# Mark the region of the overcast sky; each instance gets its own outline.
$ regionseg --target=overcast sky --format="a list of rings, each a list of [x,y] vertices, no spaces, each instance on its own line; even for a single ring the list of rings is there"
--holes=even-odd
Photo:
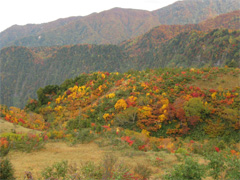
[[[148,10],[150,11],[158,9],[173,3],[178,0],[0,0],[0,32],[15,24],[19,25],[32,24],[36,24],[48,22],[61,18],[64,18],[72,16],[85,16],[94,12],[99,12],[110,9],[116,7],[127,8]]]

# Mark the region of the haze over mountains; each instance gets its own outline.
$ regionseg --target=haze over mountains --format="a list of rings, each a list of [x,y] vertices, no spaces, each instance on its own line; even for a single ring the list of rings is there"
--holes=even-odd
[[[240,11],[239,3],[235,0],[204,0],[198,1],[187,0],[178,2],[166,7],[152,12],[139,10],[115,8],[110,10],[99,13],[95,13],[85,17],[74,17],[63,19],[48,23],[36,25],[17,26],[13,26],[4,31],[0,34],[1,44],[1,54],[0,58],[1,68],[1,100],[0,104],[5,104],[11,106],[23,107],[30,97],[36,99],[36,92],[38,88],[51,84],[59,84],[67,79],[75,77],[81,73],[87,73],[97,71],[107,71],[111,72],[116,71],[123,72],[133,69],[142,70],[148,68],[171,67],[186,67],[231,66],[239,67],[239,49],[240,33],[239,29],[240,25],[239,18]]]

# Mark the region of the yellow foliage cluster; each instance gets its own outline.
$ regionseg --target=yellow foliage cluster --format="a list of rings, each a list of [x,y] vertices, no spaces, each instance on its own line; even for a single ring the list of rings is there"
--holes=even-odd
[[[164,91],[162,94],[163,97],[166,97],[167,95]]]
[[[214,92],[214,94],[213,92],[211,96],[213,100],[217,100],[216,99],[217,92]]]
[[[167,121],[167,116],[168,114],[167,109],[169,104],[169,100],[166,98],[162,99],[160,101],[162,105],[163,106],[159,109],[162,114],[161,115],[160,114],[158,118],[161,123],[165,121],[166,119]],[[161,128],[160,125],[159,127]]]
[[[149,87],[146,83],[142,82],[141,85],[144,89],[147,89]]]
[[[109,118],[110,114],[109,113],[105,113],[103,116],[104,120],[107,120]]]
[[[126,77],[129,78],[131,77],[131,74],[130,74]]]
[[[57,112],[60,112],[62,110],[62,106],[57,106],[53,109]]]
[[[142,129],[141,134],[142,134],[148,137],[150,136],[150,132],[144,129]]]
[[[124,109],[124,111],[127,107],[127,104],[124,99],[119,99],[116,103],[114,107],[115,107],[116,110],[120,110]]]
[[[168,118],[163,114],[161,114],[158,118],[160,122],[162,122],[166,120]],[[159,127],[160,127],[160,126],[159,125]]]
[[[143,107],[138,109],[139,112],[138,115],[140,119],[144,119],[151,116],[152,114],[152,108],[149,106],[143,106]]]
[[[137,99],[137,97],[131,96],[127,98],[129,99],[128,100],[131,102],[135,102]]]
[[[57,98],[56,98],[55,102],[57,103],[55,104],[60,104],[60,102],[64,99],[64,95],[61,96],[61,95]]]
[[[85,86],[79,86],[75,85],[75,86],[68,89],[69,90],[72,92],[69,96],[68,94],[68,97],[74,99],[82,97],[86,94],[86,90],[87,90]]]
[[[101,74],[102,78],[105,79],[105,74]]]
[[[51,132],[46,133],[48,134],[47,135],[49,138],[60,139],[64,137],[65,137],[65,133],[61,130],[59,131],[55,130]]]
[[[101,93],[100,94],[104,91],[103,90],[107,88],[108,87],[104,84],[102,85],[100,85],[97,89],[97,93]]]
[[[105,96],[108,98],[111,99],[115,97],[115,93],[111,93]]]
[[[110,114],[109,113],[105,113],[103,116],[103,117],[105,121],[109,121],[114,115],[114,113]]]

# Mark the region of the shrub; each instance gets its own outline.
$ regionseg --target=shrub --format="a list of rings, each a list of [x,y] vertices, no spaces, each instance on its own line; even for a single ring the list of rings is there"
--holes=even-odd
[[[86,128],[90,127],[90,123],[91,124],[90,120],[86,119],[84,119],[80,116],[79,116],[74,119],[69,120],[67,123],[66,129],[67,128],[69,130],[79,129],[82,128]]]
[[[237,158],[233,156],[228,156],[226,159],[227,166],[226,169],[226,174],[225,178],[228,180],[235,179],[240,179],[240,159]]]
[[[131,108],[128,108],[124,111],[123,112],[116,115],[115,118],[114,122],[116,126],[125,127],[131,126],[135,124],[137,120],[137,116],[138,108],[134,107],[129,107]]]
[[[47,139],[44,137],[47,135],[43,134],[36,135],[34,134],[21,134],[9,133],[5,133],[0,136],[3,136],[1,139],[1,140],[5,138],[6,139],[9,141],[10,141],[7,148],[3,149],[3,151],[7,151],[4,153],[7,153],[9,149],[9,148],[21,151],[30,152],[33,150],[38,150],[43,148]],[[1,145],[0,149],[4,148],[4,145],[6,145],[6,143],[2,145]],[[1,142],[7,142],[5,141],[7,140],[3,141]]]
[[[127,180],[132,178],[132,174],[130,172],[130,168],[122,162],[117,162],[117,157],[112,154],[105,154],[105,155],[102,162],[103,172],[102,179],[105,180]]]
[[[10,149],[9,141],[6,139],[8,138],[2,137],[0,139],[0,157],[3,157],[7,155]]]
[[[220,177],[225,169],[226,167],[223,160],[222,161],[223,157],[222,154],[218,152],[215,152],[211,154],[207,157],[210,161],[208,165],[208,167],[210,170],[210,175],[215,179],[220,179]]]
[[[185,163],[181,164],[179,164],[175,165],[173,170],[174,171],[170,172],[163,177],[164,180],[177,180],[175,179],[182,180],[186,180],[190,179],[195,180],[200,180],[204,177],[205,173],[205,170],[203,165],[198,164],[198,162],[194,161],[192,158],[188,157],[187,159],[186,157]]]
[[[100,166],[95,165],[94,162],[89,161],[87,162],[81,166],[81,172],[83,176],[83,179],[101,179],[102,175],[102,171]]]
[[[152,171],[150,168],[145,165],[141,164],[137,164],[135,168],[134,167],[134,172],[138,179],[140,180],[144,180],[148,179],[151,175]]]
[[[102,178],[105,179],[110,179],[112,177],[112,173],[114,169],[114,166],[117,161],[117,157],[111,154],[105,154],[103,159],[102,162],[103,170],[103,174]]]
[[[11,163],[8,159],[0,159],[0,179],[3,180],[11,180],[15,179],[14,176],[14,170]]]
[[[128,165],[127,165],[122,162],[118,162],[117,164],[116,162],[114,169],[112,177],[112,179],[117,180],[128,180],[132,179],[132,174],[130,173],[130,169]]]
[[[47,179],[58,178],[56,179],[62,178],[64,179],[67,173],[68,167],[68,162],[66,161],[62,161],[60,162],[54,163],[53,165],[45,168],[41,173],[44,178]]]
[[[184,104],[185,106],[184,105],[184,110],[186,114],[188,117],[192,116],[196,116],[200,117],[203,116],[204,113],[208,113],[208,112],[204,106],[202,100],[199,98],[191,98],[189,101]]]
[[[80,130],[79,130],[76,137],[75,138],[74,143],[78,143],[76,142],[83,143],[87,143],[95,139],[95,136],[92,132],[91,134],[89,129],[82,129]]]

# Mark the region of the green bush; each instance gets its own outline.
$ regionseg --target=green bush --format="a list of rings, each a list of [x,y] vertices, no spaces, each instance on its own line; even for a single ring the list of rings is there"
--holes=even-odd
[[[165,175],[163,177],[164,180],[191,180],[201,180],[205,175],[205,170],[204,165],[197,164],[199,163],[195,161],[192,158],[188,157],[187,159],[186,157],[185,163],[181,164],[179,164],[175,165],[173,171],[172,171]]]
[[[90,129],[86,128],[87,129],[81,129],[78,131],[76,136],[73,142],[74,143],[88,143],[96,138],[95,134],[91,133],[90,134]]]
[[[209,165],[208,163],[208,167],[210,170],[210,175],[215,179],[220,179],[220,176],[221,178],[223,172],[226,168],[225,164],[224,163],[222,154],[218,152],[213,152],[215,153],[212,153],[207,156],[208,160],[210,160]]]
[[[11,163],[8,159],[0,159],[0,179],[3,180],[11,180],[15,179],[14,176],[14,170]]]
[[[25,152],[30,152],[34,150],[38,150],[44,148],[45,142],[43,135],[43,134],[38,135],[34,134],[21,134],[9,133],[5,133],[0,136],[5,137],[12,143],[10,143],[9,148],[12,149]]]
[[[87,162],[81,166],[81,172],[83,176],[83,179],[101,179],[102,175],[102,170],[100,166],[94,164],[94,162],[90,161]]]
[[[51,166],[46,167],[41,173],[44,178],[47,179],[58,178],[56,179],[62,178],[64,179],[67,173],[68,167],[68,162],[66,161],[63,161],[55,163]]]
[[[236,179],[240,179],[240,159],[237,158],[233,156],[229,155],[228,157],[227,155],[226,162],[227,166],[226,167],[226,174],[225,178],[228,180]]]
[[[91,122],[90,121],[89,119],[84,119],[80,116],[79,116],[74,119],[72,119],[67,122],[67,126],[65,127],[69,130],[79,129],[82,128],[86,128],[90,127]]]
[[[123,112],[116,115],[115,118],[114,122],[116,126],[127,128],[125,127],[131,127],[135,125],[137,120],[137,116],[138,108],[136,107],[130,107],[128,108],[124,111]]]

